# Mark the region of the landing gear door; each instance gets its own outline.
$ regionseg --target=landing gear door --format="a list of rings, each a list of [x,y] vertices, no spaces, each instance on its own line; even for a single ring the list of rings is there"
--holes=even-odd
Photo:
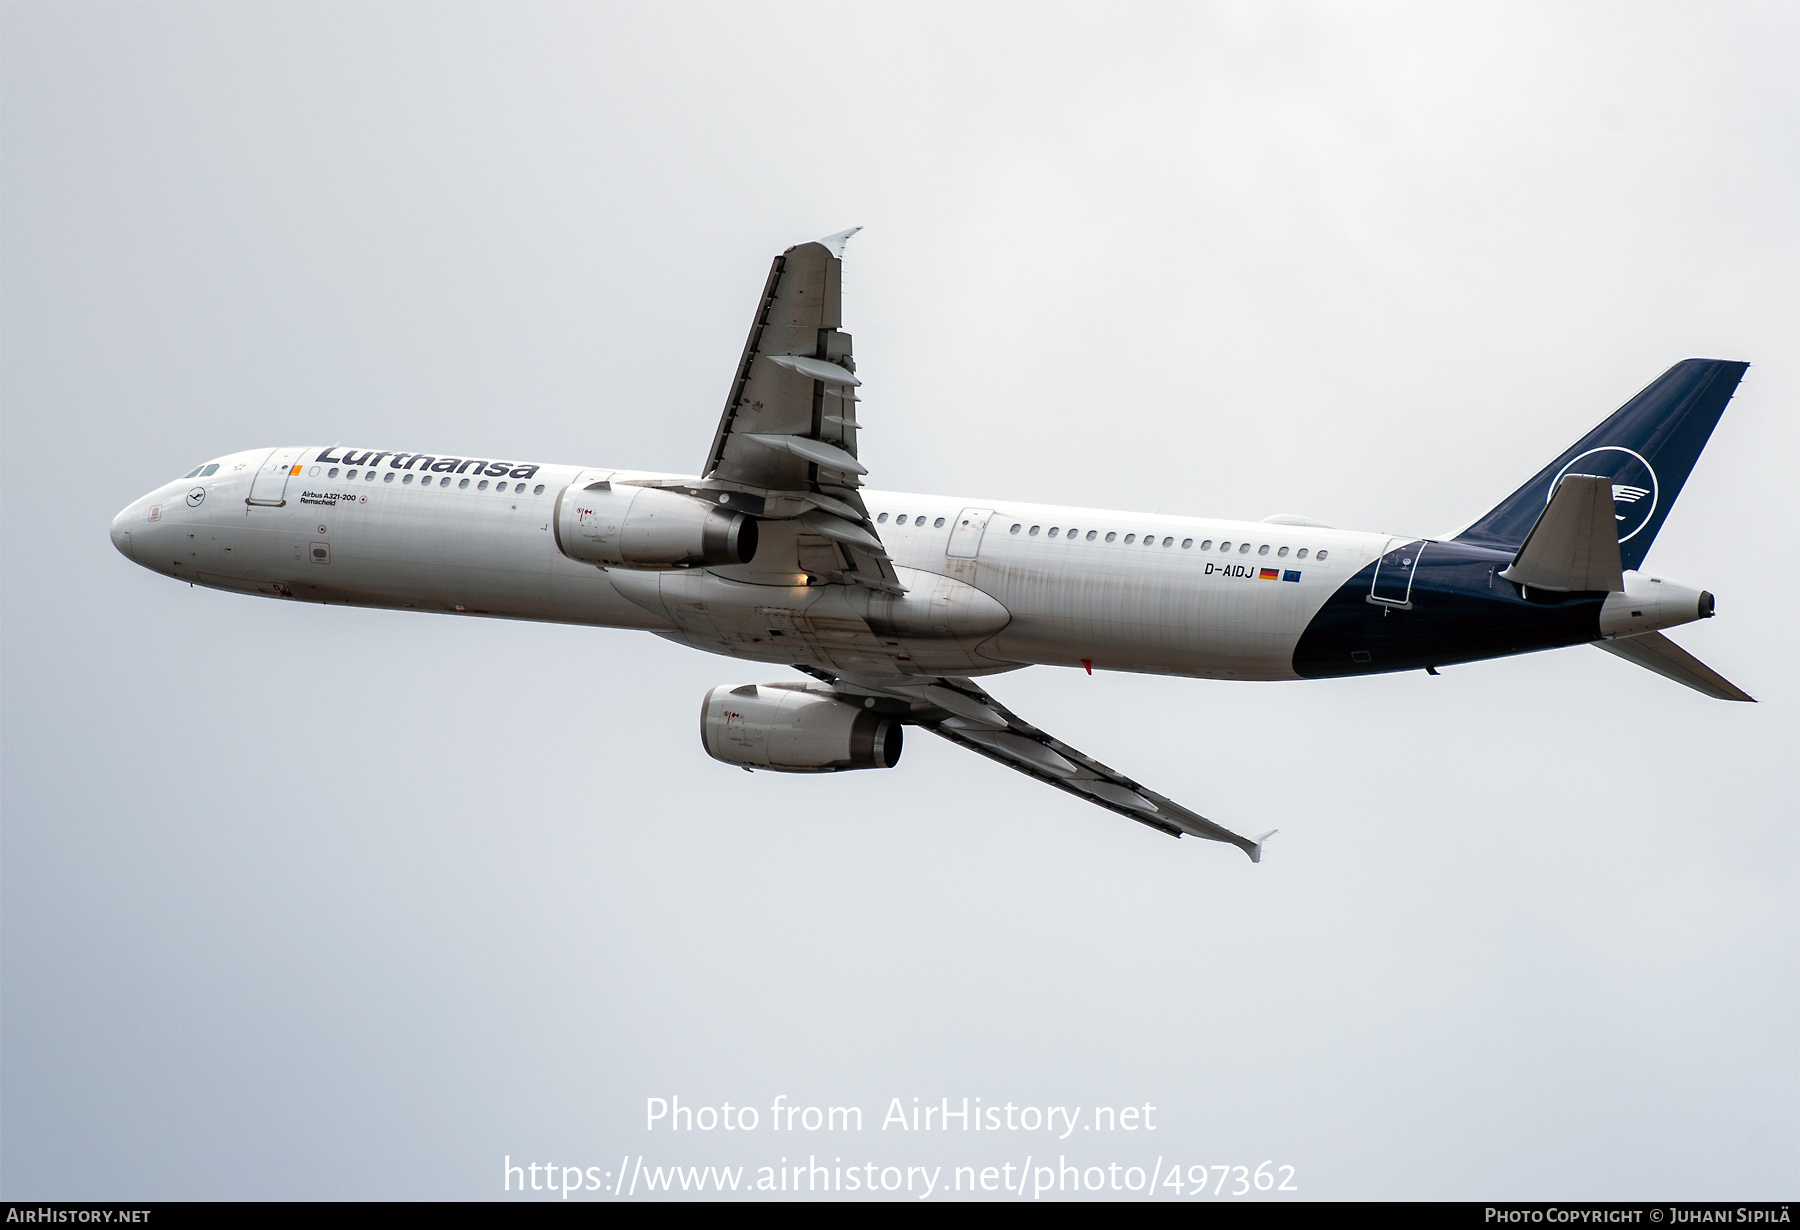
[[[302,448],[273,449],[256,471],[246,503],[253,506],[282,507],[285,503],[286,486],[291,478],[301,473]]]
[[[981,508],[965,508],[958,515],[946,548],[947,557],[955,559],[973,559],[977,556],[984,532],[994,510]]]
[[[1403,609],[1411,609],[1411,591],[1415,570],[1427,542],[1423,540],[1409,541],[1391,538],[1384,553],[1378,562],[1367,601],[1375,604]]]

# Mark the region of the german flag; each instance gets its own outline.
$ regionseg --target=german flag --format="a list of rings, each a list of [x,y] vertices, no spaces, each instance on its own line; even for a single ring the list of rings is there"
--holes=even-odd
[[[1259,579],[1264,580],[1279,580],[1280,576],[1279,570],[1272,568],[1261,568],[1259,572]]]

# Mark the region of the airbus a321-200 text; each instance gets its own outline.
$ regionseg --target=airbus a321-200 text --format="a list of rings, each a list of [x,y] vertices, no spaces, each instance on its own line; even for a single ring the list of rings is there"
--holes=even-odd
[[[146,569],[200,586],[289,600],[639,629],[708,652],[797,670],[804,679],[715,687],[702,703],[701,740],[711,757],[742,768],[804,773],[895,767],[907,726],[918,727],[1079,798],[1161,831],[1234,844],[1259,862],[1265,838],[1240,836],[1018,717],[986,689],[985,678],[1037,664],[1232,680],[1298,680],[1416,670],[1588,643],[1720,700],[1752,699],[1662,635],[1662,630],[1713,615],[1713,595],[1643,570],[1644,558],[1748,365],[1709,358],[1680,361],[1461,533],[1444,540],[1338,529],[1295,515],[1248,522],[882,491],[867,485],[858,447],[858,377],[840,312],[841,261],[851,231],[788,249],[773,260],[714,437],[696,476],[320,444],[256,448],[211,460],[128,505],[110,527],[117,550]]]

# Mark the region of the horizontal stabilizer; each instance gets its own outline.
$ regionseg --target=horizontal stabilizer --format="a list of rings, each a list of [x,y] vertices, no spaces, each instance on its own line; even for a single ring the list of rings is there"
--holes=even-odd
[[[1612,484],[1610,478],[1577,474],[1564,475],[1509,567],[1499,574],[1502,578],[1526,586],[1559,592],[1582,591],[1612,592],[1624,589]]]
[[[1755,700],[1659,632],[1650,632],[1635,636],[1595,642],[1596,647],[1716,699],[1751,702]]]

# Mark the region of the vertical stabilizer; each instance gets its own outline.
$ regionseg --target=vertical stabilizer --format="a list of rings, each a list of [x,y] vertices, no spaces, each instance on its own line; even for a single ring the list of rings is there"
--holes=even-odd
[[[1602,476],[1610,480],[1622,568],[1639,569],[1649,548],[1749,364],[1735,361],[1692,359],[1679,362],[1458,537],[1462,541],[1512,551],[1522,545],[1566,474]]]

